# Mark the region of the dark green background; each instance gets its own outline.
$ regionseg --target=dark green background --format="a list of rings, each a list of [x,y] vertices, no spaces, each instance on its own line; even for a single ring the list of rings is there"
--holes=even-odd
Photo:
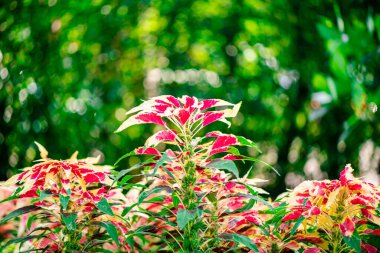
[[[32,141],[37,140],[48,149],[51,157],[65,159],[77,149],[81,156],[104,154],[104,163],[112,164],[123,154],[142,144],[154,129],[152,125],[131,128],[119,134],[112,133],[125,118],[124,112],[136,105],[143,99],[160,94],[171,94],[177,96],[185,94],[202,98],[221,98],[235,103],[243,100],[241,111],[230,129],[221,124],[210,128],[243,135],[257,142],[264,152],[259,157],[273,165],[283,176],[277,176],[269,169],[256,164],[252,176],[262,177],[270,180],[266,187],[274,196],[303,179],[335,178],[346,163],[351,163],[363,174],[372,175],[371,180],[375,181],[380,157],[379,138],[380,127],[378,107],[380,103],[380,22],[379,1],[274,0],[270,1],[249,0],[141,1],[124,0],[62,1],[57,0],[41,1],[26,0],[22,1],[0,1],[0,171],[2,180],[24,166],[30,166],[39,155]],[[121,168],[137,163],[137,157],[122,162]],[[243,173],[251,164],[239,164]]]

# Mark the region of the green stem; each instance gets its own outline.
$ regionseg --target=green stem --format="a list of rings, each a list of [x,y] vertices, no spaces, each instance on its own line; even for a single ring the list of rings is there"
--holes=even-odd
[[[182,180],[182,188],[184,191],[184,195],[183,204],[186,210],[191,211],[195,211],[197,198],[194,190],[196,183],[196,164],[192,161],[192,157],[194,152],[193,148],[191,145],[191,135],[190,131],[186,131],[186,136],[184,136],[185,142],[185,146],[183,159],[184,169],[185,175]],[[194,252],[198,250],[199,246],[199,237],[194,229],[194,220],[188,222],[188,223],[184,229],[184,243],[183,247],[186,252]]]

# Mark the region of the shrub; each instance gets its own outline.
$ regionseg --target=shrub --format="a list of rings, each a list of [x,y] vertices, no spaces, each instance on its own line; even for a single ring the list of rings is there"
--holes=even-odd
[[[198,100],[194,97],[159,96],[146,101],[126,113],[131,116],[119,127],[118,132],[134,125],[149,123],[158,125],[160,129],[146,140],[145,145],[126,154],[118,160],[133,156],[148,156],[145,160],[129,168],[117,171],[110,166],[96,165],[98,158],[77,159],[77,153],[67,160],[50,159],[45,148],[36,142],[42,157],[34,166],[27,168],[0,185],[2,197],[0,212],[0,235],[5,238],[2,247],[4,252],[20,251],[27,252],[31,250],[45,252],[164,252],[168,251],[177,252],[294,252],[312,253],[323,252],[376,252],[380,245],[377,239],[380,234],[380,188],[352,176],[354,171],[349,164],[341,173],[339,180],[305,181],[290,192],[284,193],[273,202],[262,199],[266,192],[255,185],[262,180],[249,178],[250,170],[241,178],[235,162],[242,161],[262,162],[254,158],[243,155],[238,148],[242,146],[259,150],[256,144],[244,137],[215,131],[203,133],[205,127],[217,121],[230,125],[226,118],[236,117],[240,105],[217,99]]]

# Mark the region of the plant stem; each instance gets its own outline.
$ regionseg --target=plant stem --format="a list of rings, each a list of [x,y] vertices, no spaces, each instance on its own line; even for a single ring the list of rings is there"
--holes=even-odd
[[[194,151],[193,147],[191,145],[191,134],[188,130],[185,137],[185,148],[184,153],[183,160],[185,175],[182,181],[182,188],[184,191],[183,205],[187,211],[196,211],[196,195],[194,190],[196,182],[196,164],[192,160],[192,158]],[[184,229],[184,247],[185,252],[195,252],[199,247],[199,237],[194,229],[194,220],[190,220]]]

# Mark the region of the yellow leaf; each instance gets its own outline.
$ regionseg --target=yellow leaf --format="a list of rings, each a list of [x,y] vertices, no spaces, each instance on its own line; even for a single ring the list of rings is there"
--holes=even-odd
[[[40,152],[40,155],[42,159],[47,159],[48,157],[47,158],[48,154],[48,151],[39,143],[35,141],[34,143],[36,144]]]

